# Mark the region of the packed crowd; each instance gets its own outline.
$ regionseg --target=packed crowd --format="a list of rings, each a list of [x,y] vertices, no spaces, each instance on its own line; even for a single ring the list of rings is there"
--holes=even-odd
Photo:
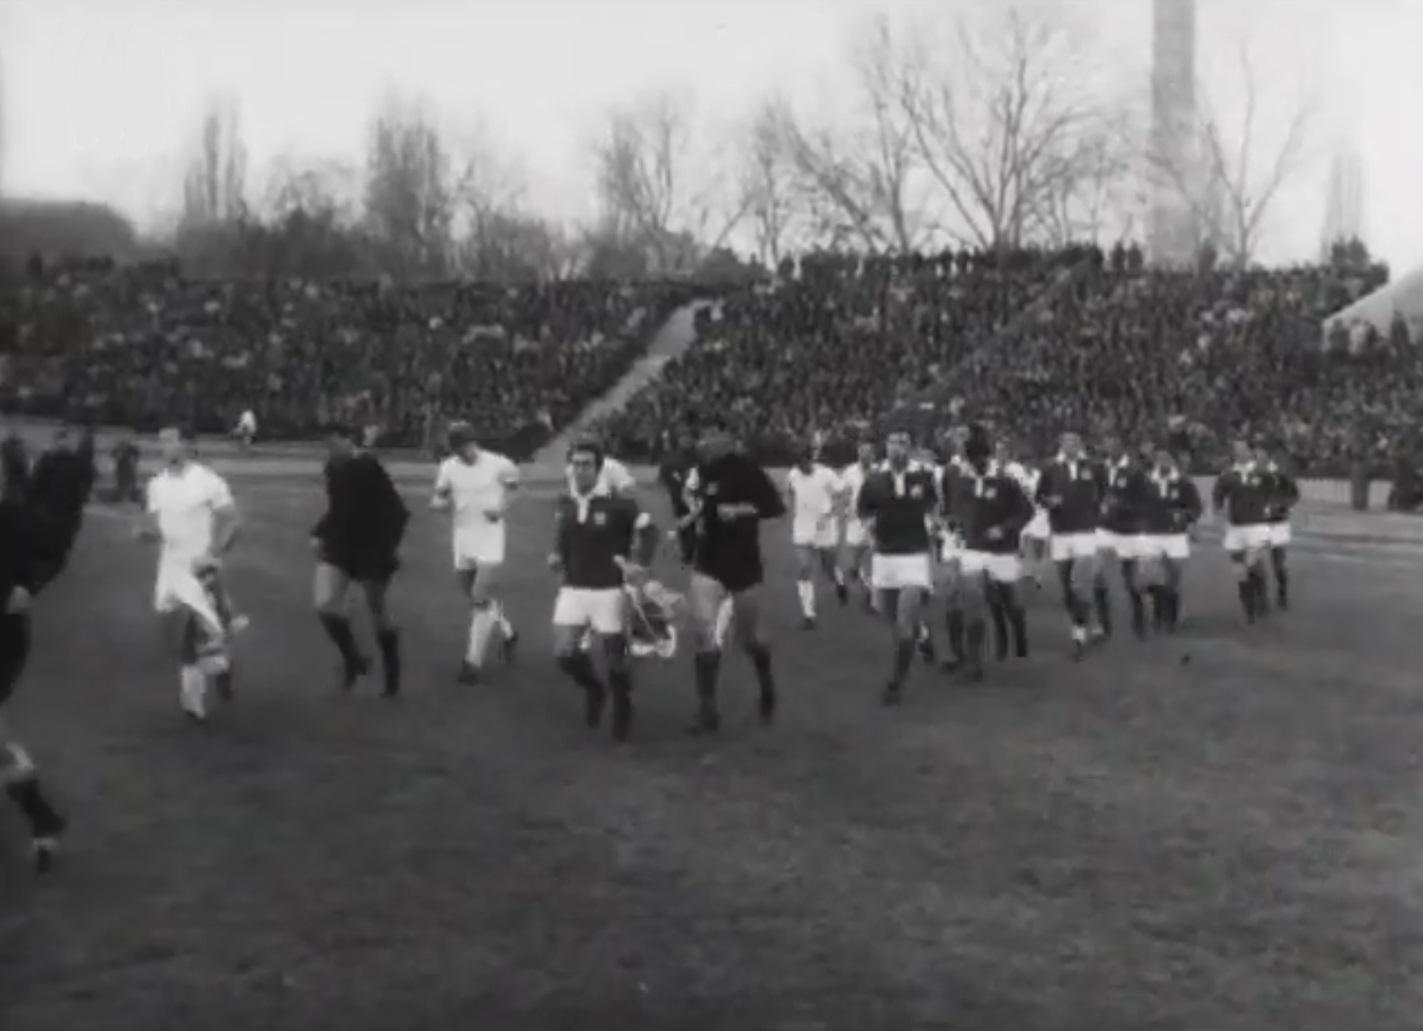
[[[255,412],[265,438],[307,437],[333,419],[379,426],[387,444],[420,446],[444,417],[466,417],[488,441],[515,454],[527,454],[615,382],[642,351],[648,335],[680,299],[676,286],[574,281],[519,288],[462,282],[423,284],[185,279],[173,264],[119,267],[101,261],[46,268],[36,263],[12,276],[0,296],[0,396],[21,412],[148,428],[178,417],[192,422],[203,432],[223,432],[244,409]]]
[[[1418,421],[1423,362],[1401,325],[1365,340],[1321,340],[1321,319],[1387,280],[1383,267],[1312,266],[1282,269],[1159,271],[1145,269],[1138,250],[1118,248],[1108,254],[1084,248],[1058,254],[1021,254],[1001,263],[974,257],[870,264],[805,262],[796,274],[725,299],[720,316],[703,322],[701,344],[603,426],[615,448],[634,457],[658,451],[686,410],[707,406],[734,415],[746,440],[769,461],[784,461],[806,441],[821,439],[840,450],[860,434],[877,431],[885,413],[929,412],[928,422],[975,419],[991,422],[1035,453],[1044,453],[1063,428],[1077,428],[1095,440],[1107,435],[1169,441],[1195,465],[1210,469],[1225,461],[1231,437],[1242,434],[1271,439],[1289,450],[1301,472],[1337,475],[1362,451],[1379,460],[1408,442]]]

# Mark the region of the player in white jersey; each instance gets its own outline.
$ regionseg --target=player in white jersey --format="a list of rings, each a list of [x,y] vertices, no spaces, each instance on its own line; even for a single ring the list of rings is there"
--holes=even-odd
[[[873,443],[865,442],[858,445],[856,461],[843,469],[839,474],[841,485],[840,509],[843,514],[843,529],[844,563],[837,566],[835,573],[837,592],[843,605],[848,597],[847,580],[857,584],[863,589],[866,609],[873,611],[873,592],[869,586],[868,567],[870,544],[866,529],[857,512],[860,491],[866,479],[876,466],[875,449]]]
[[[1035,505],[1034,516],[1020,534],[1021,545],[1020,552],[1026,569],[1039,589],[1042,585],[1042,568],[1047,559],[1048,544],[1050,533],[1047,509]],[[1000,440],[996,446],[995,461],[1022,488],[1029,499],[1035,498],[1040,471],[1014,457],[1012,445],[1008,442]]]
[[[145,524],[141,535],[160,542],[153,606],[163,619],[166,637],[178,659],[180,670],[180,705],[193,720],[204,720],[210,679],[221,697],[230,697],[231,667],[226,644],[235,627],[218,574],[223,556],[231,546],[239,525],[238,512],[227,482],[211,469],[193,458],[191,433],[171,426],[159,434],[163,465],[147,484]]]
[[[232,432],[233,437],[237,440],[240,448],[245,451],[251,446],[257,433],[258,425],[254,411],[249,408],[242,411]]]
[[[786,488],[789,509],[792,514],[792,541],[797,557],[797,590],[804,629],[813,629],[816,621],[816,593],[814,575],[817,564],[828,579],[834,580],[836,571],[837,530],[835,516],[844,488],[839,476],[830,468],[814,460],[808,450],[788,473]]]
[[[465,655],[457,678],[461,684],[477,683],[494,629],[500,630],[506,660],[511,660],[518,633],[506,617],[498,598],[498,580],[506,555],[506,516],[510,502],[521,481],[517,465],[507,457],[478,447],[469,424],[456,421],[448,430],[450,454],[438,467],[431,508],[451,511],[453,566],[461,590],[471,604],[471,617]]]
[[[610,456],[605,456],[595,487],[598,491],[617,496],[634,496],[637,486],[636,479],[625,464]],[[571,461],[564,467],[569,492],[576,490],[576,483],[573,465]],[[573,451],[590,446],[598,448],[601,454],[602,447],[597,441],[590,439],[581,439],[575,443]]]

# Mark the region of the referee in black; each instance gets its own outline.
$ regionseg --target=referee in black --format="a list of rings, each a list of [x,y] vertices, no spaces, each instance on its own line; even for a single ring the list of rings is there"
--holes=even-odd
[[[31,637],[30,608],[33,595],[39,588],[36,558],[42,547],[29,496],[28,460],[20,447],[7,441],[4,448],[3,480],[0,484],[0,782],[27,822],[30,831],[36,868],[42,872],[50,867],[58,839],[65,828],[65,821],[46,797],[36,765],[11,728],[5,711],[28,661]]]

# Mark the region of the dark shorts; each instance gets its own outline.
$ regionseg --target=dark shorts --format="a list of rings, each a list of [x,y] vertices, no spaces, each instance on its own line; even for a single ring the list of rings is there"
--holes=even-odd
[[[0,614],[0,708],[4,705],[14,692],[26,665],[30,648],[30,623],[28,615]]]
[[[389,581],[399,568],[399,559],[394,555],[385,553],[333,552],[322,551],[321,562],[335,568],[352,581],[382,583]]]
[[[718,582],[729,593],[734,594],[749,590],[760,585],[764,581],[763,571],[759,566],[738,568],[702,566],[695,566],[695,572]]]

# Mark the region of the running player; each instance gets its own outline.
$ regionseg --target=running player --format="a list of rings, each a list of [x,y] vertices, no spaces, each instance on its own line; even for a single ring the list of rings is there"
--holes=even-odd
[[[1074,660],[1081,658],[1089,639],[1090,609],[1076,587],[1076,576],[1085,570],[1096,588],[1103,584],[1099,550],[1098,524],[1106,488],[1106,473],[1086,455],[1080,436],[1073,431],[1061,435],[1059,453],[1043,468],[1037,489],[1036,503],[1048,510],[1051,531],[1050,556],[1057,569],[1065,606],[1071,622]]]
[[[699,444],[699,463],[689,478],[689,503],[697,537],[688,595],[694,641],[698,713],[691,729],[694,734],[710,734],[721,727],[716,692],[723,644],[718,629],[724,604],[730,600],[730,630],[752,660],[759,686],[759,716],[767,724],[774,718],[778,702],[771,653],[762,611],[764,571],[759,538],[759,522],[785,515],[785,506],[772,480],[761,466],[735,446],[727,426],[715,422],[704,431]]]
[[[0,488],[0,783],[28,824],[34,865],[39,872],[48,870],[66,822],[47,797],[35,763],[9,723],[6,708],[25,669],[31,646],[30,608],[33,594],[38,590],[33,562],[36,552],[33,521],[28,498],[28,462],[7,462]]]
[[[1287,549],[1292,542],[1291,514],[1300,497],[1298,485],[1283,464],[1284,455],[1280,450],[1262,446],[1256,450],[1256,462],[1265,480],[1268,496],[1267,521],[1269,525],[1269,552],[1276,590],[1276,603],[1281,610],[1287,609],[1289,604],[1289,575],[1287,565]]]
[[[1223,546],[1236,572],[1238,595],[1248,623],[1253,623],[1268,611],[1267,583],[1263,557],[1271,545],[1271,525],[1269,521],[1270,485],[1254,460],[1254,452],[1247,442],[1240,440],[1233,445],[1234,464],[1217,478],[1212,493],[1212,507],[1226,522]]]
[[[1150,490],[1147,470],[1135,452],[1124,447],[1119,439],[1110,438],[1107,445],[1106,488],[1103,503],[1099,541],[1102,552],[1116,557],[1130,605],[1133,632],[1140,639],[1146,636],[1145,600],[1138,579],[1138,565],[1143,527],[1143,512]],[[1112,627],[1109,591],[1104,576],[1094,583],[1094,596],[1099,622],[1104,636],[1111,636]]]
[[[1025,572],[1032,580],[1036,589],[1041,590],[1043,583],[1043,569],[1047,563],[1049,541],[1051,534],[1047,510],[1034,503],[1034,515],[1023,529],[1021,536]],[[999,462],[1019,483],[1029,500],[1035,499],[1041,472],[1037,467],[1015,457],[1013,447],[1000,441],[997,458]]]
[[[258,426],[255,414],[252,409],[248,408],[242,411],[232,431],[232,437],[236,440],[241,451],[246,452],[251,446],[257,433]]]
[[[666,493],[673,518],[674,528],[669,531],[669,537],[678,541],[680,558],[682,566],[691,566],[696,533],[690,515],[686,494],[688,477],[696,463],[695,448],[696,442],[690,433],[683,432],[679,437],[676,449],[666,456],[659,465],[658,478]]]
[[[1017,583],[1022,575],[1019,534],[1034,512],[1018,476],[991,458],[992,449],[986,428],[974,425],[965,444],[964,461],[946,480],[950,493],[948,503],[961,530],[964,545],[959,557],[961,603],[966,613],[967,672],[971,680],[982,680],[986,628],[985,609],[992,620],[996,658],[1001,662],[1008,657],[1011,636],[1014,654],[1023,659],[1028,653],[1025,611],[1017,595]]]
[[[786,492],[792,516],[792,541],[797,557],[797,592],[801,610],[803,629],[813,629],[816,624],[816,596],[815,573],[817,567],[833,583],[836,570],[836,529],[834,517],[838,500],[844,488],[835,472],[812,457],[807,448],[800,460],[788,473]],[[842,590],[841,604],[847,599]]]
[[[635,495],[637,487],[636,479],[624,463],[604,453],[601,443],[592,436],[578,438],[574,446],[583,448],[592,447],[604,455],[598,482],[599,489],[615,494]],[[573,465],[571,459],[565,464],[565,475],[568,491],[572,492],[575,488]]]
[[[140,535],[160,542],[153,606],[163,619],[165,638],[179,661],[181,709],[194,721],[205,720],[210,679],[220,698],[231,697],[231,667],[224,648],[232,627],[213,600],[219,593],[212,586],[239,527],[239,517],[229,486],[223,478],[193,457],[193,434],[188,430],[171,426],[159,432],[162,466],[147,484],[145,522]]]
[[[114,480],[114,499],[118,504],[135,503],[143,503],[143,493],[138,482],[139,450],[130,436],[124,436],[115,443],[111,452]]]
[[[658,530],[632,496],[614,493],[600,485],[603,456],[597,444],[586,442],[575,445],[568,459],[574,475],[573,489],[561,497],[557,505],[555,543],[549,558],[549,567],[562,574],[563,582],[557,594],[552,618],[555,656],[561,669],[585,692],[585,715],[589,728],[598,726],[611,688],[613,706],[612,735],[616,741],[627,738],[633,715],[631,673],[628,654],[628,602],[623,583],[640,588],[656,550]],[[599,679],[590,651],[581,645],[584,632],[590,631],[607,667],[607,686]]]
[[[1146,587],[1153,601],[1153,625],[1156,630],[1174,631],[1179,627],[1183,567],[1190,554],[1191,534],[1202,513],[1201,498],[1193,480],[1182,473],[1173,454],[1166,449],[1157,450],[1151,473],[1142,516],[1143,533],[1139,552],[1141,560],[1159,560],[1162,572],[1160,582]]]
[[[398,630],[388,606],[388,588],[399,566],[398,551],[409,517],[409,510],[377,457],[362,445],[361,432],[352,427],[336,426],[328,434],[329,457],[324,470],[328,509],[310,533],[317,560],[313,585],[314,606],[325,631],[337,648],[342,661],[338,683],[341,690],[349,692],[369,669],[369,661],[358,648],[345,607],[351,584],[359,584],[375,631],[384,674],[383,692],[387,698],[398,696],[401,686],[401,661]]]
[[[467,644],[456,681],[468,685],[479,682],[490,640],[496,628],[500,631],[505,661],[511,661],[518,634],[504,613],[498,598],[498,582],[506,554],[506,516],[511,500],[520,483],[519,469],[509,457],[479,448],[468,422],[453,422],[448,429],[449,456],[439,465],[431,503],[434,509],[451,511],[453,562],[459,588],[472,607]]]
[[[933,583],[932,545],[929,524],[938,506],[938,486],[933,469],[910,459],[911,441],[909,433],[895,429],[886,436],[886,461],[867,478],[861,490],[857,512],[872,540],[871,583],[877,595],[877,608],[892,626],[894,646],[891,676],[881,698],[886,705],[897,705],[902,699],[903,685],[913,658],[924,601]]]
[[[934,470],[938,495],[938,508],[932,522],[932,538],[938,550],[935,587],[944,600],[946,625],[949,653],[941,668],[947,674],[961,669],[967,659],[965,610],[960,581],[963,538],[958,517],[951,503],[952,488],[957,477],[969,471],[964,452],[965,436],[956,430],[944,437],[945,460]],[[921,630],[920,637],[922,652],[925,633]]]
[[[859,493],[876,463],[874,445],[868,442],[858,444],[856,460],[841,472],[843,540],[846,561],[836,569],[837,590],[843,604],[848,598],[849,584],[853,583],[863,590],[864,606],[867,611],[873,611],[873,593],[869,586],[866,568],[868,542],[864,526],[857,514]]]

